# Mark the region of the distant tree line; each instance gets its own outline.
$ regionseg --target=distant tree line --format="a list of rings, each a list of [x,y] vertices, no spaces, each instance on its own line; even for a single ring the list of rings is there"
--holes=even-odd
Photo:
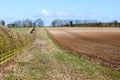
[[[95,20],[64,20],[56,19],[52,21],[51,25],[54,27],[120,27],[120,22],[119,22],[116,20],[109,22],[102,22]],[[12,27],[43,27],[44,25],[44,23],[42,19],[38,19],[34,21],[30,20],[31,19],[27,19],[25,20],[17,20],[12,23],[7,24],[7,27],[11,28]],[[5,26],[5,21],[4,20],[0,20],[0,26]]]
[[[119,22],[116,20],[115,20],[111,22],[101,22],[94,20],[65,20],[55,19],[57,20],[53,20],[51,24],[53,27],[120,27],[120,22]]]
[[[31,19],[27,19],[25,20],[17,20],[12,23],[11,23],[6,26],[10,28],[13,27],[43,27],[44,25],[44,23],[42,19],[38,19],[34,21],[30,20]]]

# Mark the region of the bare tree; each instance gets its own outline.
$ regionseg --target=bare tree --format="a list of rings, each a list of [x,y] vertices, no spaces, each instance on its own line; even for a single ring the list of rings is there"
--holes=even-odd
[[[53,20],[52,25],[53,27],[58,26],[63,26],[62,22],[63,24],[63,21],[62,20],[56,19],[57,20]]]
[[[26,27],[32,27],[32,20],[26,19],[28,20],[24,20],[23,22],[23,26]]]
[[[118,21],[116,20],[113,21],[115,27],[119,26],[118,25]]]
[[[44,25],[44,21],[43,23],[42,19],[37,19],[34,23],[33,25],[36,27],[43,27]]]
[[[17,20],[19,21],[15,21],[15,23],[14,23],[16,27],[23,27],[23,21]]]
[[[5,26],[5,21],[3,20],[0,21],[0,26]]]

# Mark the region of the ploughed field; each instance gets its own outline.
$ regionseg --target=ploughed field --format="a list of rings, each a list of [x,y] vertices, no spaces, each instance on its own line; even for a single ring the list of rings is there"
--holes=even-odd
[[[120,28],[94,28],[90,27],[86,28],[81,28],[77,27],[71,28],[68,27],[64,28],[61,27],[57,28],[46,28],[47,30],[50,34],[54,41],[60,46],[66,50],[70,51],[70,52],[82,57],[83,57],[91,61],[99,62],[101,64],[105,66],[111,67],[111,68],[115,69],[120,70]]]

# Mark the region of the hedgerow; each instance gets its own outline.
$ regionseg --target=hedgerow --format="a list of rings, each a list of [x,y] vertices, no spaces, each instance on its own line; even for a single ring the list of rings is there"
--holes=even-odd
[[[13,31],[7,28],[0,27],[0,65],[6,62],[16,55],[18,52],[25,48],[29,45],[30,45],[34,42],[35,38],[33,34],[23,34],[16,32]]]

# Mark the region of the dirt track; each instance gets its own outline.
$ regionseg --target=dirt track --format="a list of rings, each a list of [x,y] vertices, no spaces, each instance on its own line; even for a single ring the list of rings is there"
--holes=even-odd
[[[61,46],[61,47],[78,55],[93,61],[96,61],[102,64],[102,65],[110,67],[114,69],[120,70],[120,28],[47,28],[48,31],[57,44]]]

